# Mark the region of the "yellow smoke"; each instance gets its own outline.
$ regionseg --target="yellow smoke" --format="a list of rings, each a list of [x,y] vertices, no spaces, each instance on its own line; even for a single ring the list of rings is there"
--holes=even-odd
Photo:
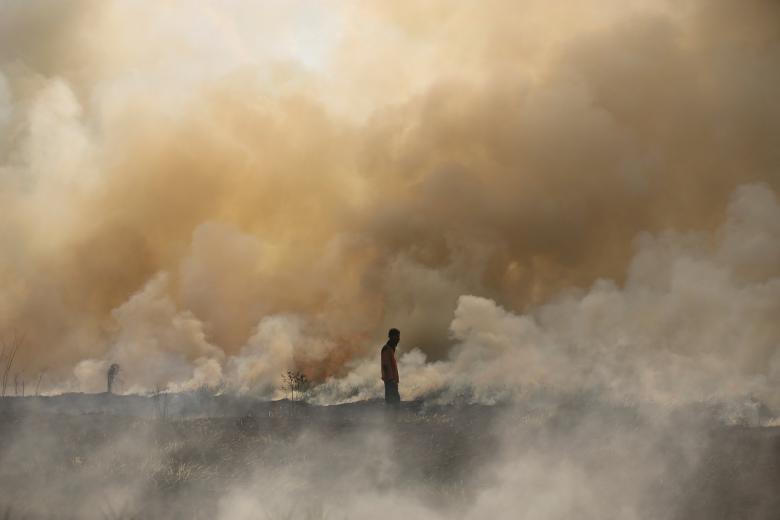
[[[721,223],[729,195],[740,183],[760,181],[778,191],[780,116],[780,8],[772,1],[588,2],[567,9],[544,1],[430,2],[250,2],[233,4],[174,1],[145,6],[118,2],[16,2],[0,6],[0,286],[0,331],[25,330],[29,342],[18,363],[25,371],[69,374],[79,360],[137,354],[139,371],[150,352],[176,353],[168,363],[258,352],[265,317],[294,316],[296,344],[269,371],[292,361],[318,378],[340,373],[353,356],[374,351],[389,325],[401,327],[405,342],[438,360],[449,348],[448,328],[461,294],[484,296],[517,313],[564,290],[588,286],[599,277],[623,279],[638,232],[714,228]]]

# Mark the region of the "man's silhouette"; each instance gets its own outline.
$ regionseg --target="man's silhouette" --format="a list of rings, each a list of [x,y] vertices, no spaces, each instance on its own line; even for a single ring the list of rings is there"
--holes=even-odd
[[[381,350],[381,372],[385,387],[385,400],[386,404],[397,405],[400,401],[400,396],[398,390],[399,378],[395,355],[395,351],[400,339],[400,331],[392,327],[388,333],[388,340]]]

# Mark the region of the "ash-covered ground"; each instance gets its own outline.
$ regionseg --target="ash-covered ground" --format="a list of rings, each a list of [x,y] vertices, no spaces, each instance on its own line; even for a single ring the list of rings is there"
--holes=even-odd
[[[395,411],[376,401],[327,406],[190,393],[155,397],[72,394],[53,397],[0,399],[0,509],[8,519],[65,518],[106,519],[145,518],[271,519],[278,518],[383,518],[672,519],[777,519],[780,515],[780,431],[768,410],[759,406],[735,408],[713,403],[676,407],[605,402],[592,395],[538,395],[510,405],[431,405],[421,401],[404,403]]]

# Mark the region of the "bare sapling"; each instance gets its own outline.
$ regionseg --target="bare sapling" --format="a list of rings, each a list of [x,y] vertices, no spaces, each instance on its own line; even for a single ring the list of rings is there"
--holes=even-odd
[[[282,389],[287,394],[288,398],[291,402],[303,400],[310,386],[310,383],[306,375],[298,371],[288,371],[281,376],[282,382]]]
[[[18,396],[21,390],[21,396],[24,397],[25,393],[25,382],[24,377],[22,372],[17,372],[14,377],[14,394]]]
[[[37,381],[35,387],[35,397],[39,396],[40,386],[45,373],[45,371],[38,372],[38,376]]]
[[[0,381],[0,397],[5,397],[8,383],[8,377],[14,364],[19,349],[23,346],[25,339],[24,335],[14,332],[10,338],[3,340],[0,344],[0,367],[2,370],[2,377]]]

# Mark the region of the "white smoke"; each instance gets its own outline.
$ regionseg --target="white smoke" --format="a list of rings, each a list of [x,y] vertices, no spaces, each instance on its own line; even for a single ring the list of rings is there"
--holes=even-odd
[[[780,208],[775,194],[764,185],[746,185],[736,190],[727,209],[725,223],[714,233],[690,231],[640,235],[624,282],[600,279],[587,290],[569,290],[521,315],[503,309],[492,300],[474,295],[460,295],[450,326],[452,346],[445,360],[429,361],[417,345],[401,345],[398,355],[403,399],[435,398],[447,402],[458,399],[488,404],[544,388],[568,393],[586,389],[606,393],[610,398],[663,402],[682,402],[750,396],[775,404],[780,373],[780,325],[771,317],[780,314]],[[86,388],[95,388],[107,362],[120,362],[130,388],[138,391],[163,382],[173,388],[185,389],[206,385],[259,396],[278,397],[279,374],[320,363],[339,346],[317,332],[305,318],[291,313],[261,317],[252,336],[236,355],[230,356],[206,340],[204,325],[189,312],[178,310],[167,296],[168,275],[162,274],[113,312],[117,323],[116,339],[105,360],[79,364],[76,375]],[[331,403],[379,397],[382,391],[376,360],[381,341],[377,341],[375,353],[353,361],[311,391],[312,402]],[[191,260],[185,270],[195,269]]]
[[[524,391],[543,388],[569,392],[591,388],[618,399],[682,402],[753,395],[777,405],[777,390],[780,379],[780,325],[770,317],[780,315],[780,206],[774,193],[764,185],[750,185],[739,188],[732,197],[725,223],[715,234],[667,232],[657,236],[643,234],[636,241],[637,251],[623,283],[599,279],[588,291],[569,291],[523,315],[512,314],[487,298],[461,295],[449,330],[455,343],[446,361],[426,363],[424,354],[417,349],[400,355],[402,397],[409,399],[440,393],[446,401],[464,395],[477,402],[493,402]],[[360,366],[351,372],[349,386],[376,387],[368,366]],[[319,389],[323,401],[331,400],[344,388],[344,381],[333,379]],[[356,374],[366,374],[362,385],[354,381]]]
[[[601,279],[586,291],[570,290],[520,316],[508,311],[489,299],[467,295],[459,297],[450,328],[453,345],[446,360],[429,362],[421,350],[403,345],[399,353],[403,399],[439,396],[444,402],[459,398],[488,404],[540,388],[569,392],[589,388],[619,399],[677,402],[752,395],[775,404],[780,373],[780,325],[773,319],[780,311],[780,207],[773,192],[764,185],[746,185],[734,192],[724,223],[715,234],[668,232],[655,236],[646,233],[636,239],[636,253],[623,283]],[[116,338],[105,360],[79,363],[75,375],[85,390],[102,385],[106,363],[119,362],[131,390],[140,391],[163,383],[171,388],[190,389],[205,385],[266,397],[278,396],[279,375],[298,366],[316,365],[337,347],[333,341],[315,334],[302,315],[272,315],[263,317],[238,355],[229,356],[206,340],[204,325],[189,312],[178,310],[167,295],[168,275],[162,274],[113,312],[117,326]],[[350,362],[342,375],[333,376],[314,389],[311,398],[320,404],[379,397],[381,389],[375,355]],[[185,273],[201,272],[192,259],[186,265]],[[200,294],[216,294],[217,288],[206,286]]]
[[[79,364],[76,375],[82,389],[94,389],[98,382],[105,381],[105,366],[117,362],[120,366],[124,391],[130,393],[147,391],[160,387],[189,388],[197,384],[217,384],[221,379],[219,368],[224,357],[222,350],[206,341],[202,323],[193,316],[191,312],[178,310],[167,294],[169,279],[166,274],[160,274],[147,284],[143,289],[114,311],[117,328],[115,340],[103,361],[90,360]]]

